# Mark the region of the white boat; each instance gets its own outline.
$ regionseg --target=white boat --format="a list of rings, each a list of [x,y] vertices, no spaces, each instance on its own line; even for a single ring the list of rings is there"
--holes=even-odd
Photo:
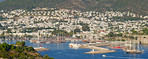
[[[50,44],[51,42],[52,41],[48,41],[47,43],[46,41],[46,44]]]
[[[36,43],[40,43],[40,41],[36,41]]]
[[[71,43],[70,42],[69,47],[76,49],[77,49],[82,45],[75,43]]]
[[[102,57],[106,57],[106,55],[102,55]]]
[[[28,41],[32,42],[34,41],[30,40]]]
[[[7,40],[9,39],[4,39]]]

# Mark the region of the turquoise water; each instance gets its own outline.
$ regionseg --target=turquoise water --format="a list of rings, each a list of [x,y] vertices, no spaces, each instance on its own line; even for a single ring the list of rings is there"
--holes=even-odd
[[[41,51],[37,53],[41,53],[39,54],[43,55],[47,54],[48,56],[53,57],[56,59],[148,59],[148,45],[143,45],[144,51],[145,49],[144,53],[140,54],[125,54],[125,52],[124,52],[120,49],[116,49],[116,52],[112,53],[97,54],[84,54],[84,52],[87,52],[91,50],[89,49],[80,49],[82,48],[78,49],[73,49],[68,47],[69,42],[64,43],[60,43],[56,44],[58,43],[46,44],[41,43],[43,44],[31,43],[28,41],[26,41],[26,45],[28,46],[39,47],[40,45],[45,47],[46,48],[52,49],[48,51]],[[11,42],[11,44],[15,44],[16,41],[4,41],[10,44]],[[102,57],[102,55],[106,55],[106,57]]]

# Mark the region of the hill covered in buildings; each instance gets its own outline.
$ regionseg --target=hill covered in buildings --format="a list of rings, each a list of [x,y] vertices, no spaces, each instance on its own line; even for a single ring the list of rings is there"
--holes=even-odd
[[[84,11],[88,11],[92,10],[97,11],[106,11],[110,10],[119,11],[129,11],[139,14],[144,14],[144,15],[148,14],[148,3],[147,5],[148,0],[6,0],[2,2],[0,2],[0,9],[17,9],[22,8],[29,9],[39,7],[57,8],[62,9],[60,8],[65,9],[72,9]]]

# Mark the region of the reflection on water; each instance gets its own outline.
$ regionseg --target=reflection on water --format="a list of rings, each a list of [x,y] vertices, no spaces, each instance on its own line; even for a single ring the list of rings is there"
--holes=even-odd
[[[148,45],[143,45],[144,51],[145,49],[144,53],[140,54],[127,54],[123,51],[121,49],[117,49],[116,52],[112,53],[97,54],[84,54],[84,52],[87,52],[91,50],[89,49],[80,49],[82,48],[78,49],[73,49],[68,46],[69,42],[63,43],[59,43],[45,44],[43,43],[39,44],[35,43],[31,43],[28,41],[24,41],[26,42],[26,46],[40,47],[38,46],[42,45],[41,46],[52,50],[46,51],[42,51],[38,52],[42,55],[45,55],[46,54],[51,57],[54,57],[56,59],[148,59]],[[15,44],[16,41],[14,40],[12,41],[4,41],[10,44]],[[106,57],[102,57],[102,55],[106,55]],[[80,43],[82,42],[77,42]]]

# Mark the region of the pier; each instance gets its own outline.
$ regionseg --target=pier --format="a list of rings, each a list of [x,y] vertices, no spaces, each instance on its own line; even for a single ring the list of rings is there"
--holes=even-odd
[[[115,52],[115,50],[110,50],[106,48],[99,47],[86,45],[82,45],[81,48],[89,49],[93,49],[97,51],[95,51],[85,52],[85,54],[95,54],[108,53]]]
[[[85,54],[96,54],[107,53],[111,53],[116,51],[114,50],[105,50],[107,51],[101,50],[103,51],[95,51],[85,52]]]

